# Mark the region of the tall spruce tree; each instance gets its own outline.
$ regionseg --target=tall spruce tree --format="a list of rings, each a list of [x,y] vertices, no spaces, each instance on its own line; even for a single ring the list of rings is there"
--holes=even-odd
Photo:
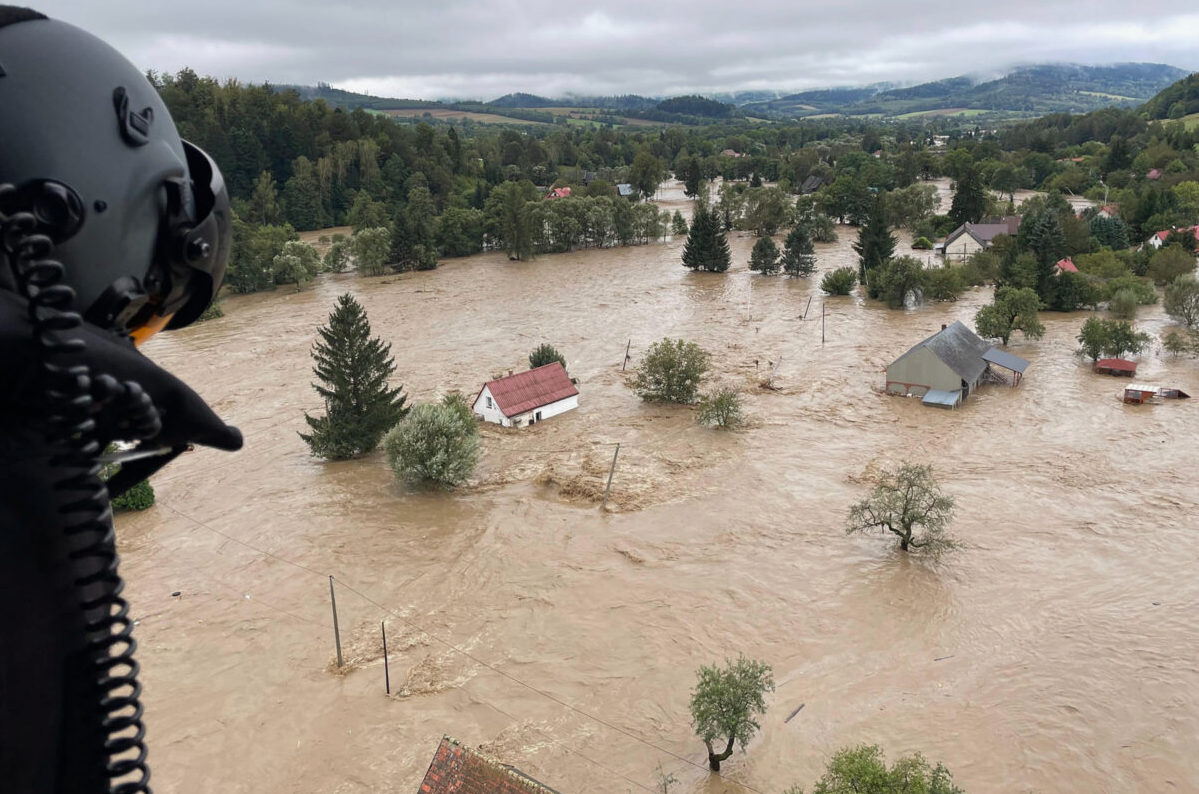
[[[345,459],[375,450],[384,434],[408,413],[402,388],[390,388],[388,381],[396,368],[390,353],[390,345],[372,337],[366,311],[349,293],[340,296],[327,326],[317,329],[321,339],[313,346],[314,372],[321,382],[312,386],[325,401],[325,415],[321,417],[304,416],[312,432],[300,434],[315,456],[337,460]]]
[[[684,192],[687,197],[694,198],[698,196],[701,190],[702,178],[702,170],[700,162],[697,157],[692,156],[686,162],[683,168],[682,178],[684,182]]]
[[[1067,255],[1067,241],[1057,214],[1050,209],[1046,209],[1035,219],[1027,237],[1028,245],[1036,260],[1036,290],[1042,301],[1052,305],[1056,286],[1055,264]]]
[[[893,257],[898,240],[891,232],[885,205],[879,194],[874,199],[865,225],[860,229],[858,240],[852,247],[859,257],[859,280],[863,283],[867,283],[867,274]]]
[[[751,271],[758,272],[768,275],[777,273],[779,266],[779,251],[774,241],[770,236],[759,238],[753,247],[748,266]]]
[[[957,180],[955,192],[948,215],[958,226],[967,222],[978,223],[986,213],[989,198],[977,167],[972,164],[965,168]]]
[[[698,202],[683,253],[682,263],[691,270],[702,270],[712,272],[723,272],[729,269],[731,261],[731,253],[721,220],[704,202]]]
[[[781,259],[781,265],[784,272],[793,277],[809,277],[816,269],[816,257],[812,240],[807,228],[804,224],[797,224],[789,234],[785,243]]]

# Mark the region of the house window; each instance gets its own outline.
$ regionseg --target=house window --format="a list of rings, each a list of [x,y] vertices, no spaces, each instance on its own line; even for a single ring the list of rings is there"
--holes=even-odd
[[[486,404],[489,409],[493,407],[493,403],[492,399],[489,395],[486,399]]]
[[[535,415],[535,420],[537,421],[541,421],[542,419],[542,413],[541,411],[537,411]]]

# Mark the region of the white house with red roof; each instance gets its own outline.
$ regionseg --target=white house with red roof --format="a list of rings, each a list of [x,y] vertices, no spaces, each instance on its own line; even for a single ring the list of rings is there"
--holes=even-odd
[[[560,362],[553,362],[543,366],[487,382],[480,391],[473,405],[473,412],[484,420],[507,427],[528,426],[578,407],[578,391]]]
[[[1077,266],[1072,262],[1071,258],[1067,257],[1055,263],[1054,268],[1055,274],[1060,274],[1063,272],[1070,272],[1075,273],[1079,272]]]
[[[546,194],[545,198],[548,199],[565,198],[570,197],[572,192],[570,187],[558,187],[556,188],[551,188]]]
[[[1148,240],[1146,244],[1155,249],[1159,249],[1163,246],[1166,239],[1171,233],[1171,230],[1163,230],[1157,232]],[[1191,232],[1196,238],[1199,243],[1199,224],[1194,227],[1177,229],[1173,230],[1180,233]]]

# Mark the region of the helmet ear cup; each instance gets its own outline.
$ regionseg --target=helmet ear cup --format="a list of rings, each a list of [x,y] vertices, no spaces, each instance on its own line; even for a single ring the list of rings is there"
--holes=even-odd
[[[170,248],[171,270],[178,264],[184,265],[190,274],[187,300],[174,314],[167,328],[174,329],[186,326],[199,317],[217,295],[230,257],[232,228],[229,196],[221,173],[213,160],[202,150],[188,142],[183,141],[190,177],[190,198],[194,208],[196,222],[190,226],[176,229]]]

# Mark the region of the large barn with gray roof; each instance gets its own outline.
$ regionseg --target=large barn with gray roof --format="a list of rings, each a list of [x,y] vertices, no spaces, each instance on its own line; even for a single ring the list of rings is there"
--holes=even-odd
[[[886,392],[892,394],[920,396],[925,404],[941,407],[955,407],[974,391],[994,365],[1012,371],[1012,386],[1019,383],[1029,362],[1011,354],[994,348],[960,322],[954,322],[937,333],[918,343],[894,361],[886,370]]]

